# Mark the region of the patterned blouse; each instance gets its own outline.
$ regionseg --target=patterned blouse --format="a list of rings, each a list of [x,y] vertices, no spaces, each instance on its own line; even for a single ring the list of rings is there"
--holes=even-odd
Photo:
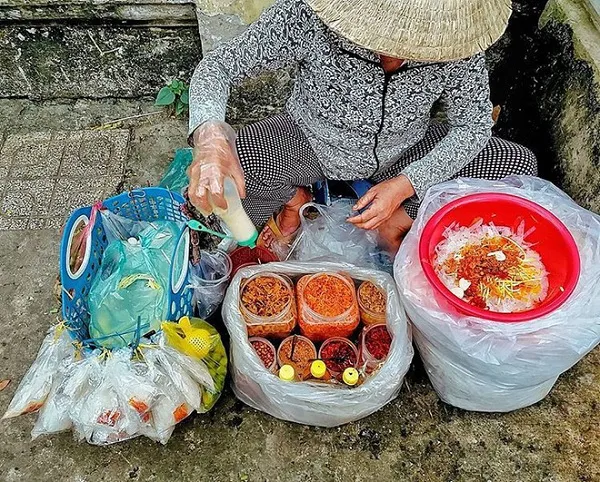
[[[423,138],[430,123],[432,107],[438,100],[444,108],[450,129],[448,135],[421,159],[409,165],[403,172],[411,181],[420,199],[431,185],[449,179],[471,161],[491,138],[492,108],[489,98],[489,81],[483,54],[459,61],[440,63],[408,61],[394,74],[384,72],[377,54],[356,45],[335,34],[323,23],[303,0],[279,0],[239,37],[207,54],[197,67],[192,78],[190,90],[190,134],[201,124],[210,120],[224,120],[230,86],[266,70],[287,67],[296,68],[294,88],[286,107],[287,111],[303,131],[320,161],[323,172],[329,179],[348,180],[367,178],[391,166],[407,150]]]

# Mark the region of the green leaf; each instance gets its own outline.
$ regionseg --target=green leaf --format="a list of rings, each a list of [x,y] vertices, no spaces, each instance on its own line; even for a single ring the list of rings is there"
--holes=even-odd
[[[177,100],[175,112],[176,116],[178,117],[184,113],[186,109],[187,106],[179,100]]]
[[[172,104],[175,100],[175,95],[169,87],[165,86],[159,92],[156,98],[155,105],[158,106],[167,106]]]
[[[182,93],[180,97],[181,102],[187,105],[189,104],[189,88],[186,88]]]

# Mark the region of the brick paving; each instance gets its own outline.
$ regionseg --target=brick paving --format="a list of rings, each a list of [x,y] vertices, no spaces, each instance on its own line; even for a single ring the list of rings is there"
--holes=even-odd
[[[106,131],[43,132],[9,135],[0,140],[0,230],[18,230],[60,228],[72,210],[113,195],[123,178],[130,137],[129,130],[110,130]]]

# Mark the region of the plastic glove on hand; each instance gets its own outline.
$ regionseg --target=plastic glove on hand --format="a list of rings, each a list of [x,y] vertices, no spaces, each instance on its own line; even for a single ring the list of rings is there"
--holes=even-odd
[[[190,179],[189,197],[193,205],[205,215],[212,213],[213,205],[224,209],[228,208],[224,196],[224,181],[226,177],[232,178],[241,197],[245,197],[245,185],[244,176],[235,145],[236,134],[228,124],[218,121],[204,123],[198,127],[193,135],[194,145],[194,159],[187,173]]]

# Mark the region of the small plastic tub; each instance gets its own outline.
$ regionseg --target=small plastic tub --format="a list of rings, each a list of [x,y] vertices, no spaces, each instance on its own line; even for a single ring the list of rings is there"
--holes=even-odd
[[[383,291],[370,281],[364,281],[360,286],[357,292],[358,303],[360,312],[361,321],[366,325],[374,325],[384,323],[386,322],[386,297]]]
[[[365,367],[367,372],[369,373],[379,368],[386,359],[389,353],[391,347],[392,337],[387,328],[387,324],[378,324],[367,326],[363,331],[361,337],[361,344],[360,348],[361,358],[361,365]]]
[[[302,334],[314,341],[322,341],[332,337],[349,337],[358,326],[360,319],[355,287],[351,279],[336,273],[319,273],[312,275],[307,275],[298,280],[297,289],[299,324]]]
[[[278,338],[284,338],[291,334],[297,323],[297,314],[293,283],[289,278],[275,273],[259,273],[249,278],[243,282],[240,291],[240,298],[239,305],[240,311],[246,323],[249,337],[258,336],[268,336]]]
[[[334,376],[338,376],[342,374],[346,368],[357,368],[359,360],[359,354],[355,345],[348,339],[341,337],[333,337],[325,341],[322,345],[319,351],[319,359],[323,360],[331,374]]]
[[[277,352],[274,345],[267,339],[260,337],[249,337],[249,342],[267,370],[273,373],[277,373],[278,369],[277,358]]]
[[[305,379],[310,377],[310,367],[312,363],[317,357],[317,351],[313,342],[309,339],[300,335],[292,335],[282,341],[277,352],[277,358],[280,366],[287,365],[293,366],[297,374],[300,379]]]

